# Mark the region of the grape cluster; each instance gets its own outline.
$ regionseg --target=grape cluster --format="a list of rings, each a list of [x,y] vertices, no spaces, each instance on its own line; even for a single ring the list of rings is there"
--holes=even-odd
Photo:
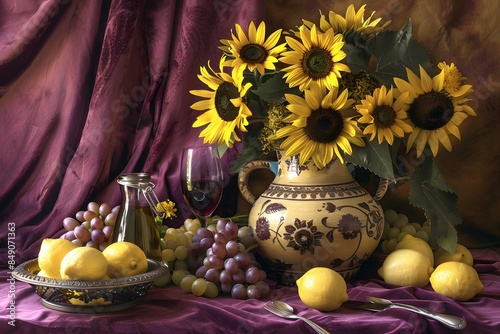
[[[167,262],[173,268],[172,279],[173,283],[181,287],[183,291],[190,292],[197,296],[216,297],[220,292],[230,295],[235,299],[259,299],[267,297],[270,293],[270,289],[265,280],[267,275],[260,267],[251,250],[255,248],[257,244],[248,227],[239,227],[229,219],[219,219],[216,224],[211,224],[207,228],[201,227],[197,220],[187,219],[183,227],[176,229],[168,229],[164,237],[165,248],[162,252],[163,261]]]
[[[422,224],[415,222],[410,223],[408,218],[405,214],[399,213],[392,209],[389,209],[384,212],[385,222],[382,236],[381,249],[383,253],[388,254],[392,252],[395,248],[397,243],[402,240],[405,235],[408,234],[421,239],[429,243],[430,239],[430,223],[428,220]]]
[[[75,218],[71,217],[64,218],[63,225],[66,231],[61,237],[70,241],[79,246],[85,246],[92,247],[103,250],[108,246],[118,214],[120,207],[118,206],[112,208],[109,204],[105,203],[99,204],[95,202],[90,202],[87,206],[87,210],[78,211],[75,216]]]

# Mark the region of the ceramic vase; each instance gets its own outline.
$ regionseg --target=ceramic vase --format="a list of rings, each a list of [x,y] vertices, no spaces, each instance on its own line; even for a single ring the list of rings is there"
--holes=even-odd
[[[308,270],[314,267],[327,267],[339,272],[347,281],[356,275],[364,261],[371,255],[378,245],[382,235],[384,223],[383,211],[378,202],[385,192],[387,183],[381,182],[376,194],[372,197],[365,189],[356,182],[345,165],[336,159],[322,169],[318,169],[312,162],[301,165],[297,156],[286,156],[279,150],[277,162],[260,160],[252,161],[244,165],[239,174],[238,185],[243,197],[249,202],[253,204],[249,214],[249,226],[258,243],[258,252],[267,268],[282,284],[291,285]],[[271,169],[276,176],[268,188],[256,199],[250,191],[247,183],[250,172],[260,168]]]

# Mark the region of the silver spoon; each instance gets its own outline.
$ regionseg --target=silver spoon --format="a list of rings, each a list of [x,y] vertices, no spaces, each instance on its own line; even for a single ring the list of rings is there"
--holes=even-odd
[[[329,332],[309,319],[306,318],[298,315],[294,313],[294,310],[292,306],[284,302],[276,300],[272,302],[274,306],[275,306],[290,318],[300,319],[304,321],[318,332],[318,333],[329,334]]]
[[[382,298],[368,296],[367,298],[370,302],[375,303],[387,305],[392,308],[396,308],[411,311],[435,320],[440,322],[451,329],[458,330],[465,328],[467,322],[463,319],[452,315],[430,312],[432,311],[410,305],[398,303],[395,303],[389,300]]]

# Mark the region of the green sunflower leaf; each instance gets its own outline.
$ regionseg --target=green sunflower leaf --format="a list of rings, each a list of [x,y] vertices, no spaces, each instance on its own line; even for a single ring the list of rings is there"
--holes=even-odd
[[[394,180],[393,166],[387,142],[380,144],[376,140],[372,141],[368,141],[365,137],[365,147],[353,147],[353,155],[344,155],[344,159],[348,162],[360,167],[366,168],[380,177],[386,178],[390,180]]]
[[[427,156],[410,177],[410,190],[409,199],[411,204],[423,208],[426,216],[431,223],[431,238],[437,241],[437,245],[454,254],[455,247],[457,242],[457,233],[454,226],[461,223],[461,215],[456,205],[457,197],[446,184],[443,177],[439,173],[432,157]]]
[[[297,87],[290,88],[283,77],[285,73],[283,72],[278,72],[270,78],[265,81],[256,89],[251,91],[263,100],[269,103],[282,103],[286,102],[285,98],[285,94],[290,94],[301,95]]]
[[[366,50],[351,44],[344,44],[343,50],[347,56],[342,62],[346,64],[350,68],[351,72],[355,74],[367,70],[370,58],[370,54],[366,52]]]
[[[247,162],[261,158],[262,154],[262,146],[260,140],[258,139],[259,131],[256,129],[252,129],[243,136],[242,145],[242,150],[237,159],[233,163],[230,168],[230,173],[233,174],[239,173],[242,166]]]
[[[432,65],[427,51],[416,39],[412,33],[412,25],[410,19],[399,31],[382,31],[371,39],[368,44],[368,48],[371,53],[377,60],[377,68],[374,75],[378,80],[387,85],[393,84],[393,77],[406,78],[406,72],[405,67],[410,68],[414,73],[419,73],[419,64],[430,74],[434,74],[435,70]]]

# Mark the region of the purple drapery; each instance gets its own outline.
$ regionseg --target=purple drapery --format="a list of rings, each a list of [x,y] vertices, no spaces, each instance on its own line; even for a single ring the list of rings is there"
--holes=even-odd
[[[264,2],[223,0],[206,1],[184,0],[173,1],[121,0],[111,1],[20,0],[0,2],[0,141],[3,146],[0,155],[0,237],[2,243],[0,267],[5,265],[5,243],[7,236],[7,223],[15,223],[17,261],[35,257],[43,238],[62,234],[62,218],[73,215],[91,201],[120,204],[121,194],[116,179],[121,173],[144,172],[151,174],[159,200],[171,199],[178,204],[178,217],[170,222],[175,227],[190,214],[183,202],[178,181],[178,168],[180,151],[184,145],[200,143],[199,130],[190,126],[198,114],[189,108],[195,100],[188,90],[203,88],[197,77],[200,66],[207,65],[208,58],[216,66],[220,51],[216,48],[221,38],[229,38],[235,23],[244,25],[263,18]],[[222,159],[226,171],[236,153],[233,149]]]

